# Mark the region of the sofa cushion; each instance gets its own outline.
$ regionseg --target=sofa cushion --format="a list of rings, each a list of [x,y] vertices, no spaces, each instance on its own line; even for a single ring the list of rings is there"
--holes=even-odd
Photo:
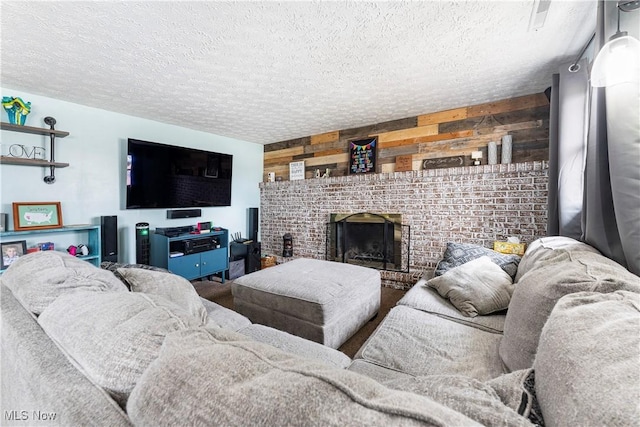
[[[359,358],[386,368],[417,376],[426,375],[447,374],[464,375],[481,380],[494,378],[504,373],[502,362],[498,354],[498,349],[501,335],[449,320],[439,316],[400,305],[390,310],[386,317],[361,348],[354,358]]]
[[[599,251],[587,244],[565,236],[550,236],[537,239],[529,245],[525,254],[519,264],[517,273],[515,277],[515,282],[519,281],[521,277],[534,267],[541,264],[551,262],[557,262],[568,259],[570,253],[584,251],[599,254]]]
[[[238,331],[240,333],[256,341],[271,345],[282,350],[304,357],[320,360],[332,366],[339,368],[345,368],[350,365],[351,359],[342,352],[309,340],[263,325],[256,324],[252,324]]]
[[[448,299],[464,316],[471,317],[493,313],[507,308],[513,291],[513,285],[511,277],[487,256],[483,256],[451,269],[443,274],[427,281],[426,285],[437,290],[442,297]]]
[[[562,296],[577,292],[586,291],[606,293],[621,290],[640,292],[640,279],[615,262],[601,255],[582,249],[542,249],[548,252],[543,261],[537,263],[529,269],[516,284],[504,325],[504,335],[500,345],[500,356],[509,370],[529,369],[533,364],[541,330],[555,304]]]
[[[432,375],[399,379],[386,382],[385,385],[398,390],[407,391],[428,397],[444,405],[462,413],[481,424],[487,426],[531,426],[526,414],[517,413],[518,407],[513,408],[503,402],[500,395],[489,385],[476,379],[459,375]]]
[[[126,292],[94,292],[78,291],[60,296],[44,310],[38,319],[39,324],[52,339],[76,362],[89,378],[109,392],[117,402],[123,405],[138,379],[150,363],[156,358],[165,336],[170,332],[200,325],[201,321],[187,312],[183,308],[160,296],[149,294]]]
[[[412,378],[412,376],[402,372],[389,369],[367,361],[363,359],[355,359],[347,369],[352,372],[356,372],[371,378],[381,383],[402,378]]]
[[[109,272],[101,269],[83,260],[59,251],[40,251],[21,257],[11,265],[2,275],[3,282],[12,292],[25,308],[37,316],[57,298],[61,295],[78,290],[101,292],[127,292],[128,290],[122,283]]]
[[[502,254],[493,250],[475,244],[459,243],[449,242],[445,251],[434,272],[434,276],[440,276],[450,269],[461,265],[465,263],[483,256],[488,256],[491,260],[502,268],[511,278],[515,277],[520,259],[518,255],[512,255]]]
[[[163,296],[182,307],[189,312],[196,318],[201,320],[203,325],[207,323],[207,311],[203,305],[200,297],[193,286],[189,281],[182,277],[171,273],[137,268],[120,268],[115,271],[130,285],[131,292],[139,292]]]
[[[546,425],[551,426],[609,425],[614,426],[624,426],[637,425],[640,415],[640,295],[631,292],[619,291],[607,294],[583,292],[565,296],[557,303],[543,329],[534,366],[536,374],[536,390]]]
[[[427,279],[423,277],[397,302],[397,305],[402,305],[432,314],[464,324],[495,333],[502,333],[503,329],[505,316],[504,312],[493,313],[488,315],[469,317],[465,316],[448,300],[440,296],[436,290],[426,286]]]
[[[426,397],[390,389],[371,379],[343,369],[337,369],[320,362],[290,354],[265,344],[248,340],[240,335],[223,329],[198,328],[169,334],[163,345],[158,359],[151,364],[134,389],[127,405],[127,411],[134,425],[239,425],[256,424],[273,426],[304,425],[479,425],[463,415]]]

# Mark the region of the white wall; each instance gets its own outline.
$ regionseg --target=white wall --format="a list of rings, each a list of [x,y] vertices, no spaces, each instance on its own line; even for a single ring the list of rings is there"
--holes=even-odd
[[[89,107],[1,87],[1,95],[20,97],[26,102],[31,102],[31,111],[25,125],[47,128],[43,120],[48,115],[58,120],[55,128],[70,132],[69,136],[56,140],[55,161],[69,163],[69,167],[55,170],[55,184],[47,184],[42,180],[49,172],[49,168],[0,164],[0,211],[10,214],[9,229],[13,229],[12,202],[61,201],[64,224],[99,224],[101,215],[117,215],[119,232],[119,262],[135,262],[135,223],[148,221],[151,229],[158,227],[192,225],[201,221],[210,221],[215,225],[229,229],[230,233],[239,232],[247,236],[247,208],[259,207],[260,199],[259,185],[263,171],[263,147],[257,144]],[[232,207],[202,208],[202,218],[168,220],[164,209],[124,210],[124,200],[127,137],[162,143],[204,149],[233,155]],[[1,134],[2,154],[6,154],[7,144],[46,147],[48,160],[49,137],[11,132],[2,130]],[[8,122],[6,112],[2,111],[2,122]]]

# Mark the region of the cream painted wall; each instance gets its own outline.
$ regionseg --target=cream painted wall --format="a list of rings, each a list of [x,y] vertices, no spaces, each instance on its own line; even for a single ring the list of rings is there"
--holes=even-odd
[[[49,168],[0,164],[0,211],[10,214],[14,201],[61,201],[64,224],[99,224],[101,215],[117,215],[119,232],[119,262],[135,262],[135,223],[148,221],[151,229],[158,227],[192,225],[199,221],[210,221],[215,225],[229,229],[230,233],[239,232],[247,236],[247,211],[249,207],[259,207],[260,201],[259,185],[263,171],[263,146],[257,144],[80,105],[7,88],[1,88],[1,96],[16,96],[32,103],[32,110],[26,121],[27,126],[47,127],[42,120],[49,115],[57,120],[56,129],[71,132],[66,138],[56,140],[55,161],[70,163],[69,167],[55,170],[56,184],[46,184],[42,179],[49,174]],[[127,138],[131,138],[233,154],[232,207],[202,208],[202,218],[166,220],[166,209],[124,210],[124,200]],[[2,154],[6,154],[7,144],[46,147],[48,159],[49,137],[11,132],[2,130],[1,134]],[[2,111],[2,122],[8,122],[6,113]],[[11,213],[9,229],[13,229]]]

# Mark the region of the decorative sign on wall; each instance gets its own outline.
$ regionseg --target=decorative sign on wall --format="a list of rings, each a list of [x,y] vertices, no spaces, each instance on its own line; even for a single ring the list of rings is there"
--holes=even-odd
[[[45,159],[45,150],[43,147],[35,146],[28,146],[20,144],[2,144],[0,147],[0,155],[4,156],[20,158],[35,159]]]
[[[447,168],[465,166],[465,158],[462,156],[454,156],[452,157],[437,158],[429,159],[425,159],[423,162],[423,169],[430,169]]]
[[[290,174],[289,179],[292,180],[298,180],[305,179],[305,162],[303,161],[299,161],[297,162],[292,162],[289,164],[290,170]]]
[[[352,141],[349,142],[349,174],[375,172],[376,160],[377,137]]]
[[[411,155],[399,155],[401,156],[396,156],[395,163],[395,170],[396,172],[407,171],[411,171],[412,169],[412,162],[413,156]]]

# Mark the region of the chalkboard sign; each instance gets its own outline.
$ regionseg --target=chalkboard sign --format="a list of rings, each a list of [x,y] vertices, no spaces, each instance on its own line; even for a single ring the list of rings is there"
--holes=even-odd
[[[349,142],[349,152],[350,162],[349,173],[351,174],[375,172],[376,159],[377,137],[352,141]]]
[[[423,162],[423,169],[429,169],[448,168],[464,166],[467,166],[471,164],[470,162],[465,162],[465,157],[461,156],[454,156],[452,157],[437,158],[429,159],[425,159]]]

